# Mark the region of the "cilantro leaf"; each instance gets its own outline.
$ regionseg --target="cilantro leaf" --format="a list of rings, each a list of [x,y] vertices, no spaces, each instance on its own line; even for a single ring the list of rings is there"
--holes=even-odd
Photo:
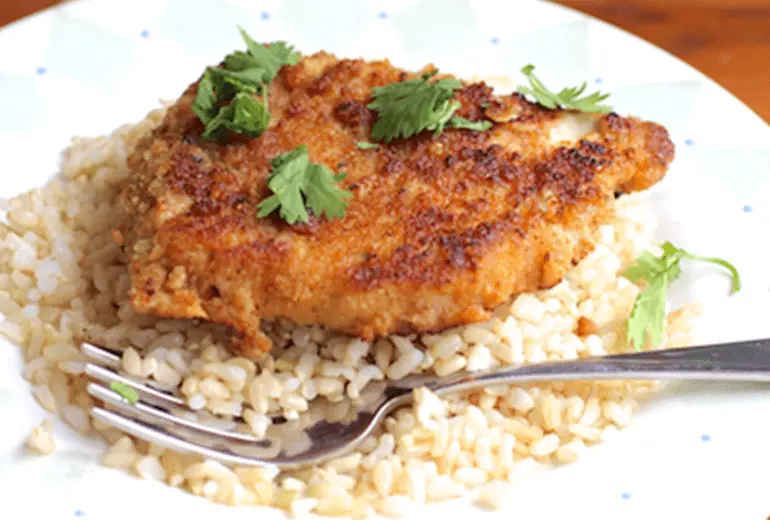
[[[192,109],[204,124],[208,124],[216,115],[219,109],[219,105],[231,99],[235,92],[234,86],[224,82],[222,76],[216,73],[213,68],[209,68],[204,73],[198,85],[196,95],[191,106]]]
[[[212,113],[216,110],[214,88],[214,83],[209,71],[206,71],[198,84],[196,95],[191,105],[192,109],[199,118],[205,125],[213,118]]]
[[[434,130],[434,136],[440,135],[447,124],[453,117],[454,112],[460,108],[461,104],[457,101],[453,101],[445,105],[436,115],[436,120],[432,123],[426,126],[425,129],[430,130]]]
[[[139,396],[136,390],[124,383],[116,381],[111,381],[108,387],[125,399],[131,404],[135,404],[138,400]]]
[[[305,183],[305,173],[310,163],[307,153],[307,147],[302,145],[291,151],[280,155],[271,160],[271,173],[268,178],[268,188],[275,194],[260,203],[258,217],[263,218],[276,209],[280,207],[280,217],[292,225],[298,221],[307,222],[308,216],[302,196],[302,189]]]
[[[389,142],[398,137],[407,138],[427,129],[440,133],[446,123],[460,106],[458,102],[449,103],[455,91],[461,88],[461,83],[454,79],[443,79],[435,81],[428,81],[439,71],[435,70],[418,78],[395,83],[372,89],[372,102],[366,106],[378,112],[378,118],[372,128],[371,139]]]
[[[209,71],[212,77],[217,79],[220,86],[227,86],[222,84],[228,84],[233,86],[237,92],[246,92],[254,94],[260,91],[262,86],[265,82],[264,80],[265,74],[262,69],[254,68],[245,69],[238,71],[221,68],[211,68]]]
[[[627,340],[637,350],[642,349],[648,335],[653,345],[658,345],[661,341],[665,323],[665,302],[667,286],[681,275],[680,261],[686,259],[711,263],[722,266],[730,272],[733,281],[732,290],[737,293],[741,287],[740,276],[735,267],[724,259],[694,255],[667,242],[662,247],[663,253],[659,258],[646,250],[637,259],[635,264],[626,269],[622,275],[634,284],[643,280],[648,282],[647,287],[639,293],[634,303],[627,325]]]
[[[295,51],[293,46],[284,41],[277,41],[272,43],[271,42],[269,49],[274,56],[280,61],[282,65],[296,65],[298,62],[301,55],[298,51]]]
[[[259,68],[260,64],[257,59],[247,52],[240,51],[236,51],[226,56],[224,62],[224,68],[227,70],[236,71],[240,71],[253,68]]]
[[[214,118],[209,121],[202,136],[205,139],[215,139],[221,136],[225,130],[255,138],[259,136],[268,126],[270,119],[270,115],[263,103],[249,93],[239,92],[229,105],[222,107]]]
[[[585,92],[587,85],[586,81],[579,87],[564,88],[557,93],[550,91],[534,74],[534,65],[529,64],[520,71],[526,76],[530,83],[529,87],[525,86],[518,86],[517,91],[522,94],[534,97],[537,103],[549,109],[569,109],[593,113],[610,113],[613,107],[599,104],[611,95],[598,92],[579,98]]]
[[[308,205],[315,215],[320,216],[325,215],[328,220],[344,217],[348,204],[345,199],[352,198],[351,193],[338,187],[337,184],[346,178],[344,174],[335,174],[326,166],[310,162],[306,145],[301,145],[291,151],[280,155],[271,160],[271,172],[268,178],[268,187],[273,194],[259,204],[258,218],[262,218],[279,208],[279,216],[288,223],[306,222],[310,219],[306,207]]]
[[[622,275],[630,281],[635,283],[641,280],[649,280],[649,273],[659,273],[667,271],[667,262],[670,263],[673,255],[666,255],[664,250],[664,255],[660,258],[656,257],[648,251],[644,251],[637,259],[635,264],[626,269]]]
[[[644,345],[648,331],[653,345],[659,344],[661,340],[665,321],[665,302],[666,290],[669,280],[665,273],[652,279],[645,290],[639,293],[634,303],[628,323],[627,339],[638,351]]]
[[[375,149],[379,147],[378,143],[373,143],[365,141],[360,141],[356,143],[357,148],[361,149],[362,150],[366,150]]]
[[[206,139],[216,139],[222,136],[227,130],[251,137],[258,137],[267,127],[270,116],[268,110],[267,85],[272,81],[282,66],[296,64],[301,56],[290,45],[282,41],[272,43],[267,47],[256,42],[239,26],[239,31],[247,46],[249,52],[237,51],[226,56],[222,67],[211,67],[206,70],[199,82],[196,94],[191,107],[205,127],[202,137]],[[257,93],[261,95],[261,100],[254,97]]]
[[[272,80],[283,65],[294,65],[299,61],[300,54],[294,51],[294,47],[283,41],[272,42],[269,47],[260,44],[252,39],[245,30],[239,27],[239,30],[243,39],[247,45],[249,54],[253,60],[251,68],[257,68],[262,69],[265,77],[264,82],[268,83]]]
[[[267,127],[270,120],[270,114],[267,110],[266,102],[260,102],[259,99],[247,94],[239,93],[231,104],[233,108],[233,116],[232,123],[230,127],[231,131],[252,137],[258,137]]]
[[[448,126],[452,128],[473,130],[480,131],[484,131],[488,129],[492,126],[492,121],[477,121],[479,122],[470,121],[465,118],[458,116],[454,116],[448,121]]]
[[[378,116],[371,133],[372,140],[382,140],[387,143],[396,138],[407,138],[426,130],[433,130],[435,136],[441,135],[445,127],[483,131],[493,126],[491,122],[473,122],[454,114],[462,105],[452,98],[456,90],[462,88],[462,84],[455,79],[447,78],[434,81],[428,81],[439,72],[434,70],[418,78],[395,83],[372,89],[372,102],[366,106],[378,112]]]
[[[323,213],[329,221],[335,218],[343,218],[348,205],[345,199],[352,197],[351,193],[338,187],[337,183],[343,182],[347,175],[342,173],[336,175],[328,168],[319,164],[310,164],[306,174],[306,185],[304,191],[308,205],[315,215],[321,216]]]

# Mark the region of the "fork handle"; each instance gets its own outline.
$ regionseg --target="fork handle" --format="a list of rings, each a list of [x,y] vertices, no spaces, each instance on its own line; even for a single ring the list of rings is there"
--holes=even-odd
[[[598,380],[690,380],[770,382],[770,339],[728,343],[706,346],[625,354],[502,368],[483,372],[460,374],[439,380],[429,387],[438,394],[442,395],[491,386],[547,381]]]

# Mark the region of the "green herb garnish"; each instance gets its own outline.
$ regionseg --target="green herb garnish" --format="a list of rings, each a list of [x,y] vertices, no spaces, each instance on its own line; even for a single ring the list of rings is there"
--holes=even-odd
[[[293,50],[295,48],[284,41],[273,42],[267,47],[253,40],[243,29],[239,27],[240,34],[248,46],[248,53],[238,52],[225,58],[225,67],[230,70],[261,70],[263,74],[262,83],[269,83],[275,77],[282,66],[287,65],[294,65],[298,63],[301,54]]]
[[[205,126],[202,138],[211,140],[220,137],[226,130],[251,137],[258,137],[268,126],[270,119],[268,108],[267,87],[283,65],[292,65],[297,63],[300,56],[290,45],[281,41],[272,43],[269,48],[254,41],[243,29],[238,27],[248,48],[248,52],[237,51],[225,58],[223,67],[208,67],[199,82],[192,109]]]
[[[345,174],[335,174],[326,166],[310,162],[305,144],[295,149],[271,159],[271,172],[268,178],[268,188],[274,193],[259,204],[258,218],[264,217],[280,207],[279,216],[288,223],[307,222],[309,218],[306,206],[317,216],[325,214],[328,219],[344,217],[348,204],[345,199],[352,198],[351,193],[338,187],[336,183],[345,179]]]
[[[362,150],[366,150],[375,149],[379,147],[378,143],[373,143],[365,141],[360,141],[356,143],[357,148],[361,149]]]
[[[492,121],[481,121],[475,122],[459,116],[453,116],[449,121],[447,126],[454,128],[463,129],[467,129],[479,131],[484,131],[488,129],[492,126]]]
[[[530,87],[519,86],[517,90],[521,94],[533,96],[538,104],[550,109],[569,109],[592,113],[608,113],[612,111],[612,106],[599,104],[611,95],[598,92],[580,98],[588,85],[585,81],[581,87],[564,88],[557,93],[550,91],[534,74],[534,65],[529,64],[520,71],[529,79]]]
[[[389,142],[396,138],[407,138],[426,130],[433,130],[438,136],[446,126],[476,130],[490,127],[481,123],[473,123],[453,115],[462,105],[456,101],[451,101],[456,90],[461,88],[462,84],[455,79],[447,78],[434,81],[428,81],[439,72],[435,70],[417,78],[374,88],[372,92],[372,102],[366,106],[378,112],[378,118],[372,128],[371,140]]]
[[[138,401],[139,397],[138,392],[126,384],[121,382],[113,381],[109,383],[109,388],[115,392],[128,401],[132,405]]]
[[[735,267],[724,259],[696,256],[667,242],[662,247],[663,253],[659,258],[646,251],[637,258],[636,263],[624,271],[622,275],[630,281],[635,283],[641,280],[648,281],[647,287],[638,294],[628,321],[627,332],[627,340],[637,351],[643,347],[648,333],[652,344],[656,346],[660,343],[665,323],[665,302],[667,286],[681,275],[680,263],[682,259],[686,259],[713,263],[728,269],[733,279],[732,291],[737,293],[741,287],[740,277]]]
[[[255,138],[262,133],[269,123],[270,115],[264,103],[250,94],[239,92],[230,104],[220,108],[216,116],[207,123],[202,138],[207,139],[215,139],[222,134],[222,130],[229,130],[233,132]]]

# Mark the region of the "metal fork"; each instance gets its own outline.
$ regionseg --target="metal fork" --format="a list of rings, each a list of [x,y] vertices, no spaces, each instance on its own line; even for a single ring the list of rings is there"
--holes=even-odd
[[[104,405],[91,408],[92,417],[127,433],[172,450],[196,454],[228,464],[251,466],[271,465],[287,468],[316,464],[343,455],[357,447],[386,415],[397,408],[410,403],[413,390],[423,386],[441,396],[484,387],[551,381],[600,380],[692,380],[770,382],[770,338],[697,347],[644,352],[502,368],[484,372],[462,373],[446,377],[415,375],[396,381],[385,381],[368,385],[358,400],[349,403],[349,412],[341,422],[326,420],[323,406],[313,407],[297,421],[274,420],[263,439],[237,430],[237,422],[219,420],[220,424],[212,424],[200,413],[194,414],[179,397],[153,387],[146,382],[119,375],[120,358],[117,352],[86,343],[82,344],[82,352],[99,364],[90,363],[85,366],[85,373],[94,380],[87,385],[88,393]],[[108,387],[113,380],[128,385],[138,392],[140,399],[133,404]]]

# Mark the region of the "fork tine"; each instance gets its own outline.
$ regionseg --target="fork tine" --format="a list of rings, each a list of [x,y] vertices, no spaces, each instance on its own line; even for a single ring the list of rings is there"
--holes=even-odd
[[[250,466],[272,466],[272,464],[257,458],[241,455],[227,451],[207,447],[187,440],[177,435],[168,432],[138,419],[127,417],[117,412],[98,407],[93,407],[90,412],[92,417],[129,434],[165,448],[179,452],[192,453],[227,464]]]
[[[90,395],[104,402],[138,416],[144,415],[152,418],[152,420],[163,425],[171,425],[186,428],[199,434],[210,435],[225,440],[255,444],[265,446],[266,441],[248,434],[237,432],[231,432],[202,424],[180,417],[171,414],[157,407],[139,400],[132,404],[117,393],[97,383],[89,382],[86,389]]]
[[[121,360],[121,356],[115,351],[94,345],[90,343],[84,342],[81,345],[81,352],[93,360],[111,368],[120,369],[122,365]]]
[[[186,408],[186,403],[181,399],[166,392],[157,389],[131,378],[127,378],[110,369],[120,370],[122,366],[121,357],[116,351],[85,342],[81,343],[81,352],[90,358],[106,366],[107,368],[99,365],[87,364],[85,368],[87,375],[104,383],[108,384],[114,381],[120,382],[143,394],[163,403]]]
[[[128,386],[140,393],[146,396],[165,404],[188,409],[184,400],[165,392],[158,390],[136,380],[125,377],[110,369],[95,364],[87,363],[85,367],[85,373],[90,377],[108,385],[113,382],[119,382]]]
[[[81,345],[81,352],[95,361],[104,364],[108,368],[88,363],[84,369],[87,375],[108,385],[114,381],[123,383],[149,398],[167,405],[179,407],[187,411],[191,411],[184,400],[175,396],[170,393],[145,384],[136,379],[122,376],[114,371],[122,368],[121,358],[117,351],[88,343],[84,341]],[[285,418],[279,415],[267,414],[268,418],[272,424],[277,425],[286,422]],[[239,418],[239,422],[244,422]]]

